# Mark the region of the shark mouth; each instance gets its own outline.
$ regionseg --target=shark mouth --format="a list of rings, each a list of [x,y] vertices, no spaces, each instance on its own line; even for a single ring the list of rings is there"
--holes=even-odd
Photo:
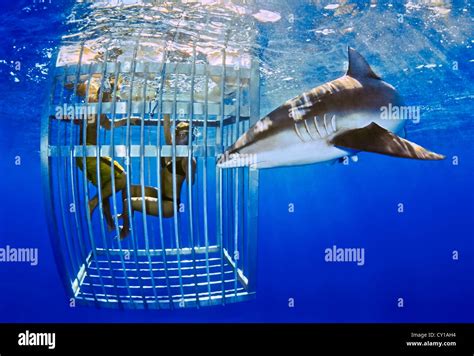
[[[233,153],[229,153],[229,151],[227,151],[218,157],[217,166],[219,168],[230,168],[249,167],[253,168],[257,167],[258,163],[258,154]]]

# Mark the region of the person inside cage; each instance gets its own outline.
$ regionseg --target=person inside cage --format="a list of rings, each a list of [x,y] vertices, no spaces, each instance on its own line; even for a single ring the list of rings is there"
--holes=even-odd
[[[188,171],[189,161],[187,157],[175,157],[175,179],[173,176],[173,160],[169,157],[162,157],[161,162],[161,195],[157,187],[144,186],[144,191],[142,195],[142,185],[131,185],[131,191],[130,202],[132,215],[136,211],[143,212],[143,206],[145,206],[146,214],[153,216],[159,216],[160,213],[158,204],[161,204],[161,209],[162,217],[169,218],[174,216],[173,180],[176,179],[176,206],[180,205],[180,197],[184,181],[189,178],[194,185],[196,166],[196,159],[192,157],[191,166],[191,172]],[[176,125],[175,132],[175,145],[187,145],[189,140],[190,130],[190,125],[186,122],[180,122]],[[130,228],[128,214],[128,199],[123,200],[124,212],[122,216],[124,224],[122,229],[121,238],[127,236]],[[167,145],[172,145],[173,141],[171,133],[170,115],[164,114],[164,127],[165,140]]]
[[[111,210],[110,202],[109,198],[115,193],[122,192],[122,202],[127,199],[126,184],[126,173],[124,168],[116,161],[112,161],[111,157],[104,156],[99,158],[99,172],[97,172],[97,157],[87,157],[85,161],[85,167],[87,179],[95,186],[100,189],[104,216],[108,229],[111,231],[115,229],[115,225]],[[84,122],[87,121],[86,126],[86,145],[97,145],[97,127],[98,123],[104,129],[109,130],[113,127],[121,127],[127,125],[127,118],[111,121],[105,114],[101,114],[99,121],[96,114],[87,115],[87,120],[83,117],[79,117],[75,112],[73,120],[75,124],[80,125],[80,145],[84,144]],[[114,91],[114,86],[117,85],[116,93],[121,84],[121,78],[116,82],[114,76],[110,76],[108,80],[108,90],[104,90],[102,94],[100,90],[100,77],[93,76],[90,83],[83,81],[77,84],[76,89],[76,96],[83,98],[88,97],[88,103],[97,103],[102,95],[102,102],[108,102],[112,101],[112,94]],[[90,217],[93,214],[99,203],[99,194],[97,194],[88,202]],[[84,162],[82,157],[76,157],[76,163],[80,170],[84,170]],[[55,119],[67,120],[71,120],[71,116],[63,114],[58,115],[58,110]],[[141,121],[136,117],[130,117],[130,125],[139,125]],[[74,84],[70,82],[64,86],[68,89],[74,89]],[[114,178],[112,183],[112,164],[114,168]],[[115,190],[113,190],[113,184],[115,184]],[[100,176],[100,187],[98,186]]]
[[[100,182],[100,187],[104,217],[110,232],[116,228],[111,210],[109,198],[115,193],[121,192],[122,198],[122,213],[117,216],[123,220],[123,225],[120,230],[120,238],[122,239],[128,236],[130,232],[130,222],[128,206],[128,199],[126,186],[127,178],[125,169],[116,161],[112,161],[110,157],[104,156],[99,158]],[[161,196],[162,216],[166,218],[174,216],[173,189],[173,162],[171,158],[163,157],[161,161],[161,184],[162,194],[158,194],[158,188],[146,186],[142,195],[141,185],[131,185],[130,189],[131,195],[130,201],[132,216],[135,211],[143,212],[143,202],[145,202],[146,214],[159,217],[158,196]],[[74,123],[80,125],[80,144],[83,145],[83,137],[84,121],[87,121],[86,128],[86,145],[97,145],[97,124],[107,130],[112,128],[121,127],[127,125],[127,118],[111,121],[105,114],[101,114],[99,123],[96,115],[89,115],[87,119],[74,116]],[[191,164],[192,173],[188,175],[188,157],[176,157],[175,162],[176,175],[177,205],[179,205],[181,192],[184,180],[189,178],[193,183],[196,169],[196,161],[193,157]],[[80,97],[85,98],[89,89],[88,102],[93,103],[98,102],[101,94],[99,82],[100,78],[93,77],[91,83],[84,81],[79,83],[76,87],[76,95]],[[97,157],[87,157],[85,162],[87,179],[99,189],[98,184]],[[175,129],[175,137],[176,145],[187,145],[189,138],[189,123],[179,122]],[[116,82],[112,75],[109,79],[109,89],[102,92],[102,102],[112,102],[112,93],[115,85],[121,86],[121,78]],[[169,115],[165,113],[163,120],[166,145],[172,145],[171,124]],[[93,214],[99,203],[99,193],[88,201],[90,217]],[[140,125],[142,119],[138,117],[130,117],[130,125]],[[83,171],[84,165],[83,157],[76,157],[76,165]],[[56,115],[56,119],[71,120],[69,115]],[[115,191],[113,191],[112,174],[112,163],[114,167],[114,177]],[[66,89],[74,89],[74,83],[66,83]]]

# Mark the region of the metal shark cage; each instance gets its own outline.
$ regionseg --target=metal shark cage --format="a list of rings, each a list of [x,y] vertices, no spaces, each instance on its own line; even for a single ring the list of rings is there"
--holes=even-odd
[[[257,171],[247,168],[220,169],[216,167],[217,156],[259,117],[259,76],[256,61],[246,68],[226,65],[226,48],[222,48],[222,65],[197,64],[195,50],[188,63],[138,61],[136,56],[142,38],[137,38],[131,61],[119,61],[106,51],[102,62],[85,64],[83,43],[76,64],[56,65],[46,111],[42,117],[41,146],[43,183],[51,238],[54,254],[62,280],[69,295],[76,303],[106,307],[149,309],[199,307],[247,300],[254,297],[256,284]],[[161,193],[162,158],[169,158],[174,162],[173,179],[176,188],[176,160],[181,157],[196,158],[197,165],[195,182],[186,178],[180,198],[173,189],[173,217],[164,218],[162,208],[157,216],[136,212],[130,219],[130,236],[119,239],[119,225],[109,232],[105,222],[101,190],[91,183],[91,178],[99,181],[105,179],[98,162],[95,177],[87,177],[85,167],[79,167],[77,158],[109,159],[125,168],[127,192],[135,185],[156,187]],[[81,97],[78,92],[79,83],[87,82],[87,93],[94,78],[99,84],[103,93],[110,77],[124,79],[126,95],[119,97],[117,86],[112,89],[112,99],[106,102],[101,94],[96,102],[91,102],[88,95]],[[170,114],[173,129],[178,122],[187,122],[192,133],[187,145],[165,144],[163,116]],[[85,128],[91,118],[105,116],[111,124],[108,130],[97,123],[97,145],[80,143],[81,130],[78,119]],[[121,211],[127,208],[116,193],[110,197],[113,219],[118,224]],[[99,194],[99,206],[90,216],[88,202],[94,194]],[[219,97],[209,98],[209,84],[220,86]],[[123,127],[115,127],[114,123],[124,119],[128,120]],[[132,125],[131,117],[140,117],[139,125]],[[178,84],[185,81],[184,89]]]

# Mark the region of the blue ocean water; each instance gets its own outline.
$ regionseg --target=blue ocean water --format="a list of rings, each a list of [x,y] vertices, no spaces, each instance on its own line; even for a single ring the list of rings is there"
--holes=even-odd
[[[71,11],[73,1],[35,1],[2,2],[0,56],[1,127],[0,132],[3,197],[1,207],[0,246],[37,247],[40,252],[39,266],[34,267],[24,264],[0,263],[0,321],[19,322],[291,322],[472,322],[474,318],[474,232],[473,151],[474,127],[472,121],[474,71],[472,5],[466,1],[455,1],[436,6],[420,2],[374,2],[373,6],[360,2],[345,2],[333,7],[338,2],[276,1],[262,3],[261,7],[283,14],[279,22],[258,24],[258,54],[261,60],[262,93],[262,115],[301,92],[343,74],[346,48],[349,44],[363,53],[376,72],[400,91],[408,104],[421,106],[421,122],[407,124],[407,138],[448,157],[439,162],[405,160],[367,153],[360,154],[357,163],[280,168],[261,171],[259,187],[258,265],[257,300],[248,302],[196,310],[153,311],[120,311],[78,307],[70,308],[58,276],[47,231],[40,177],[40,117],[48,90],[46,86],[52,48],[58,45],[67,27],[62,24]],[[325,262],[325,249],[335,246],[365,248],[365,265]],[[21,157],[21,165],[15,165],[16,157]],[[453,259],[453,251],[458,251],[459,259]],[[404,306],[399,308],[399,298],[403,298]],[[405,212],[397,212],[401,202]]]

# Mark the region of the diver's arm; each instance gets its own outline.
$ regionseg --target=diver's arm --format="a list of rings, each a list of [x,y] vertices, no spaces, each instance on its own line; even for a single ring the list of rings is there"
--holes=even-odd
[[[163,115],[164,119],[164,123],[163,125],[164,129],[165,141],[167,145],[171,145],[172,144],[171,125],[170,120],[170,116],[169,114],[165,114]]]
[[[168,114],[164,114],[163,117],[163,126],[164,130],[165,142],[167,145],[172,145],[171,125],[170,120],[170,115]],[[165,157],[164,160],[165,165],[169,162],[171,161],[171,157]]]
[[[186,159],[182,160],[182,165],[183,169],[186,174],[186,179],[191,179],[191,184],[194,184],[195,180],[196,166],[197,166],[195,158],[192,158],[191,165],[191,174],[189,174],[188,169],[188,160]]]
[[[114,128],[126,126],[127,124],[128,118],[125,118],[112,121],[104,113],[103,115],[102,113],[100,122],[101,126],[107,130],[108,130],[112,129],[112,124]],[[133,126],[137,126],[141,124],[141,118],[139,117],[130,117],[130,125]]]

